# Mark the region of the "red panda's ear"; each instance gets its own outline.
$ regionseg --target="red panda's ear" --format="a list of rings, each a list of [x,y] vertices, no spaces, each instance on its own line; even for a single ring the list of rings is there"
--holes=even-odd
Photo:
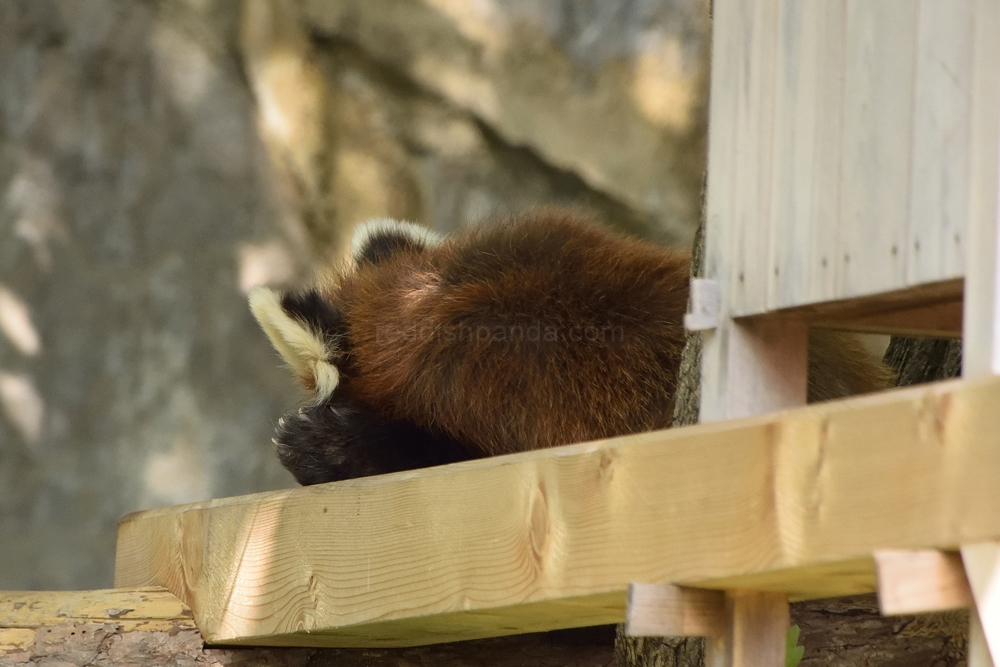
[[[249,300],[251,311],[275,348],[300,380],[309,388],[315,390],[317,402],[321,402],[330,396],[339,384],[339,370],[330,360],[337,358],[337,350],[330,349],[329,339],[322,332],[314,330],[309,324],[289,314],[282,305],[282,298],[276,291],[263,287],[257,287],[250,291]]]
[[[360,265],[365,264],[377,265],[397,253],[403,251],[419,251],[440,245],[443,238],[436,233],[417,224],[385,218],[368,220],[357,228],[352,238],[352,252],[355,262]]]

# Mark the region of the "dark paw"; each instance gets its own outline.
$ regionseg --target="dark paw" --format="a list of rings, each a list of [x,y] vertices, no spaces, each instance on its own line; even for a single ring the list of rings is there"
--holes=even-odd
[[[276,436],[273,440],[279,459],[301,484],[308,485],[425,467],[474,458],[467,449],[449,438],[429,433],[408,423],[384,418],[366,406],[340,397],[320,405],[300,409],[281,418],[278,423]]]

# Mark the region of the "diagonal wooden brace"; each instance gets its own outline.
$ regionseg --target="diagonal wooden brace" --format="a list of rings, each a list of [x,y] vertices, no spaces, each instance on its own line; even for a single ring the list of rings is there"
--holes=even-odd
[[[965,570],[975,603],[975,613],[970,620],[970,648],[969,663],[970,667],[983,667],[1000,662],[1000,542],[987,542],[961,546],[961,555]],[[982,650],[981,641],[985,640],[988,655]]]

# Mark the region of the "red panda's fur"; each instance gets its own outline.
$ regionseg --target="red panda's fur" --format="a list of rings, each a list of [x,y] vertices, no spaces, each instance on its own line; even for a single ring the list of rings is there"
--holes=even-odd
[[[682,323],[687,301],[689,260],[686,254],[625,238],[561,212],[540,212],[503,224],[475,229],[422,252],[399,252],[383,264],[361,268],[327,287],[326,297],[342,304],[350,326],[353,359],[358,375],[347,380],[345,389],[394,416],[443,431],[490,456],[653,429],[670,424],[677,373],[685,338]]]
[[[382,416],[437,433],[468,447],[472,456],[488,456],[657,429],[670,426],[685,335],[682,322],[688,304],[689,254],[619,235],[565,211],[543,210],[465,231],[438,244],[403,245],[380,257],[328,276],[316,287],[313,306],[333,309],[327,319],[339,323],[318,335],[339,375],[338,395],[355,400]],[[840,334],[814,335],[809,397],[816,400],[887,387],[892,375],[853,338]],[[308,386],[316,383],[307,370],[302,380]]]

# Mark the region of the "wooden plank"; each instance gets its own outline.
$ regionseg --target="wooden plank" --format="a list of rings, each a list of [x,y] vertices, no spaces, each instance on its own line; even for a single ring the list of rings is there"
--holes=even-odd
[[[961,338],[962,331],[963,306],[961,301],[947,301],[921,307],[896,310],[847,318],[818,318],[810,323],[817,327],[853,331],[862,333],[915,336],[926,336],[940,338]]]
[[[173,594],[160,586],[123,589],[75,591],[0,591],[0,628],[34,628],[67,623],[113,623],[127,630],[154,630],[195,629],[192,611]]]
[[[945,281],[916,285],[889,292],[775,310],[764,317],[789,318],[805,321],[811,326],[883,334],[918,335],[958,338],[962,335],[964,313],[963,304],[963,279],[952,279]]]
[[[990,0],[973,0],[974,18],[972,85],[972,118],[970,130],[969,209],[963,324],[963,378],[976,378],[1000,374],[1000,295],[997,288],[1000,283],[1000,235],[998,231],[998,178],[1000,174],[1000,49],[996,36],[1000,26],[1000,6]],[[986,634],[978,613],[971,614],[968,661],[969,667],[992,667],[994,663]],[[963,556],[974,594],[977,587],[974,577],[964,551]]]
[[[713,45],[716,39],[734,39],[742,50],[733,76],[738,96],[735,111],[735,142],[723,148],[730,154],[725,159],[736,160],[733,190],[733,217],[725,221],[724,238],[717,237],[711,229],[706,238],[709,245],[721,242],[727,245],[722,259],[730,266],[730,302],[757,313],[766,308],[769,265],[766,260],[770,245],[769,235],[772,155],[774,124],[774,95],[776,59],[778,0],[738,0],[733,8],[731,3],[719,8],[719,12],[736,16],[736,32],[721,32],[713,27]],[[713,76],[717,69],[713,60]],[[710,272],[705,277],[716,278]]]
[[[881,292],[905,285],[910,188],[917,3],[912,0],[847,0],[847,50],[844,87],[845,93],[839,257],[841,265],[838,295],[842,297]]]
[[[629,585],[625,624],[625,634],[632,637],[651,636],[723,636],[727,628],[726,594],[721,591],[666,585],[633,583]]]
[[[190,606],[208,642],[363,646],[418,644],[623,621],[627,584],[638,581],[730,589],[759,587],[769,577],[770,590],[803,598],[874,591],[874,578],[860,578],[855,564],[831,584],[830,570],[839,563],[870,563],[874,549],[955,548],[961,544],[1000,538],[1000,457],[994,456],[1000,440],[1000,378],[920,386],[732,422],[675,429],[417,471],[148,511],[128,516],[120,524],[116,568],[117,586],[157,585],[167,587]]]
[[[966,608],[972,604],[973,600],[960,555],[956,552],[899,550],[882,550],[875,553],[880,611],[885,615],[912,614]]]
[[[967,0],[920,0],[917,34],[912,147],[913,153],[909,212],[910,216],[908,245],[907,284],[914,284],[963,275],[965,263],[964,242],[968,212],[968,180],[970,145],[973,39],[973,3]]]
[[[9,652],[25,650],[32,646],[35,641],[35,629],[9,628],[0,628],[0,657]]]
[[[806,2],[784,0],[779,7],[772,188],[771,195],[771,244],[768,271],[768,309],[775,309],[834,297],[839,263],[830,261],[832,252],[837,246],[841,168],[846,1]],[[738,303],[733,311],[744,315],[748,310]]]

